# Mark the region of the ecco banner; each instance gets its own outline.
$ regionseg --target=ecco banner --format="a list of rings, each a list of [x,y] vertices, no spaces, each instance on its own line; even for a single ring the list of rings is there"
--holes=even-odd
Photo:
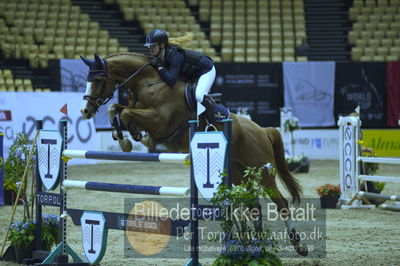
[[[67,140],[68,149],[87,150],[96,150],[96,131],[93,120],[83,120],[80,111],[80,106],[82,99],[82,93],[60,92],[2,92],[0,95],[0,103],[1,107],[0,114],[5,114],[3,119],[0,124],[0,132],[4,132],[4,158],[7,159],[9,148],[14,141],[17,134],[21,132],[32,140],[35,135],[36,125],[36,120],[43,120],[43,129],[50,130],[58,130],[60,120],[68,120],[68,142]],[[95,163],[95,161],[83,159],[75,159],[70,161],[70,164],[88,164]],[[68,105],[68,117],[58,110],[66,104]]]
[[[222,132],[217,131],[215,132],[196,132],[190,144],[194,176],[195,182],[199,192],[205,200],[210,201],[217,191],[222,179],[222,174],[224,170],[227,141]]]

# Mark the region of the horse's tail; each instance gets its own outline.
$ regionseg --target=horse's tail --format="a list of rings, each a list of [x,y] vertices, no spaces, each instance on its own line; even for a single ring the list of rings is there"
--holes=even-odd
[[[284,155],[285,154],[284,149],[282,138],[280,132],[274,128],[265,128],[267,135],[271,141],[273,148],[275,160],[275,166],[277,170],[279,176],[281,180],[284,184],[287,189],[290,193],[293,199],[293,203],[300,203],[300,199],[302,192],[302,188],[300,184],[296,178],[291,174],[287,166],[286,161]]]

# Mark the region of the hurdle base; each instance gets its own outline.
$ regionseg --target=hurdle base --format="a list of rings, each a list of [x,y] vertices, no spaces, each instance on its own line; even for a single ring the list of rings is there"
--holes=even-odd
[[[195,265],[201,266],[200,262],[199,261],[196,265],[194,262],[192,258],[190,259],[189,260],[185,265],[186,266],[197,266]]]
[[[376,207],[375,205],[369,204],[364,205],[362,201],[360,200],[351,200],[348,204],[345,203],[341,205],[341,209],[345,210],[350,209],[357,209],[355,208],[362,209],[368,208],[371,209],[375,209]]]
[[[56,261],[62,253],[63,247],[63,243],[60,243],[45,259],[41,264],[42,265],[51,264],[49,265],[57,264],[57,261]],[[80,256],[73,251],[71,247],[67,244],[66,245],[66,254],[69,254],[72,258],[74,264],[75,266],[78,262],[79,264],[80,265],[89,265],[89,263],[83,261]],[[61,263],[64,265],[70,263]]]

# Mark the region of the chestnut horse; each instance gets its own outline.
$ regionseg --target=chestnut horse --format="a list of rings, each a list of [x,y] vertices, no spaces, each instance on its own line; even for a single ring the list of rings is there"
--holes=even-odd
[[[172,152],[188,152],[189,148],[188,141],[188,120],[195,114],[189,108],[185,100],[185,81],[180,80],[172,87],[161,81],[157,71],[149,64],[150,58],[145,55],[135,53],[112,54],[103,59],[96,55],[94,61],[81,57],[85,64],[89,66],[88,83],[81,109],[84,120],[94,117],[100,105],[107,103],[117,89],[124,87],[128,90],[128,106],[117,104],[111,104],[108,108],[111,121],[116,122],[117,116],[128,129],[135,140],[141,140],[140,131],[146,131],[150,137],[162,143]],[[299,202],[302,191],[301,184],[290,174],[285,161],[283,144],[280,133],[274,128],[262,128],[249,119],[231,113],[232,125],[232,141],[231,145],[232,179],[233,184],[240,184],[246,167],[260,167],[270,162],[276,170],[283,183],[292,196],[294,202]],[[274,176],[267,171],[263,171],[262,185],[270,189],[273,196],[271,198],[280,210],[288,207],[288,202],[279,191]],[[299,244],[299,236],[290,220],[286,225],[296,251],[302,255],[307,255],[307,249]],[[132,144],[120,134],[113,134],[114,138],[118,138],[123,151],[130,151]],[[222,125],[216,123],[217,129],[222,130]]]

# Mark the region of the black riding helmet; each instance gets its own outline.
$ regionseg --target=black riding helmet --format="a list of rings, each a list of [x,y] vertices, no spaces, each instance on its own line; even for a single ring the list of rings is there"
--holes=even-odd
[[[146,42],[144,45],[144,46],[149,47],[154,44],[157,43],[168,43],[168,35],[165,30],[153,29],[146,37]]]

